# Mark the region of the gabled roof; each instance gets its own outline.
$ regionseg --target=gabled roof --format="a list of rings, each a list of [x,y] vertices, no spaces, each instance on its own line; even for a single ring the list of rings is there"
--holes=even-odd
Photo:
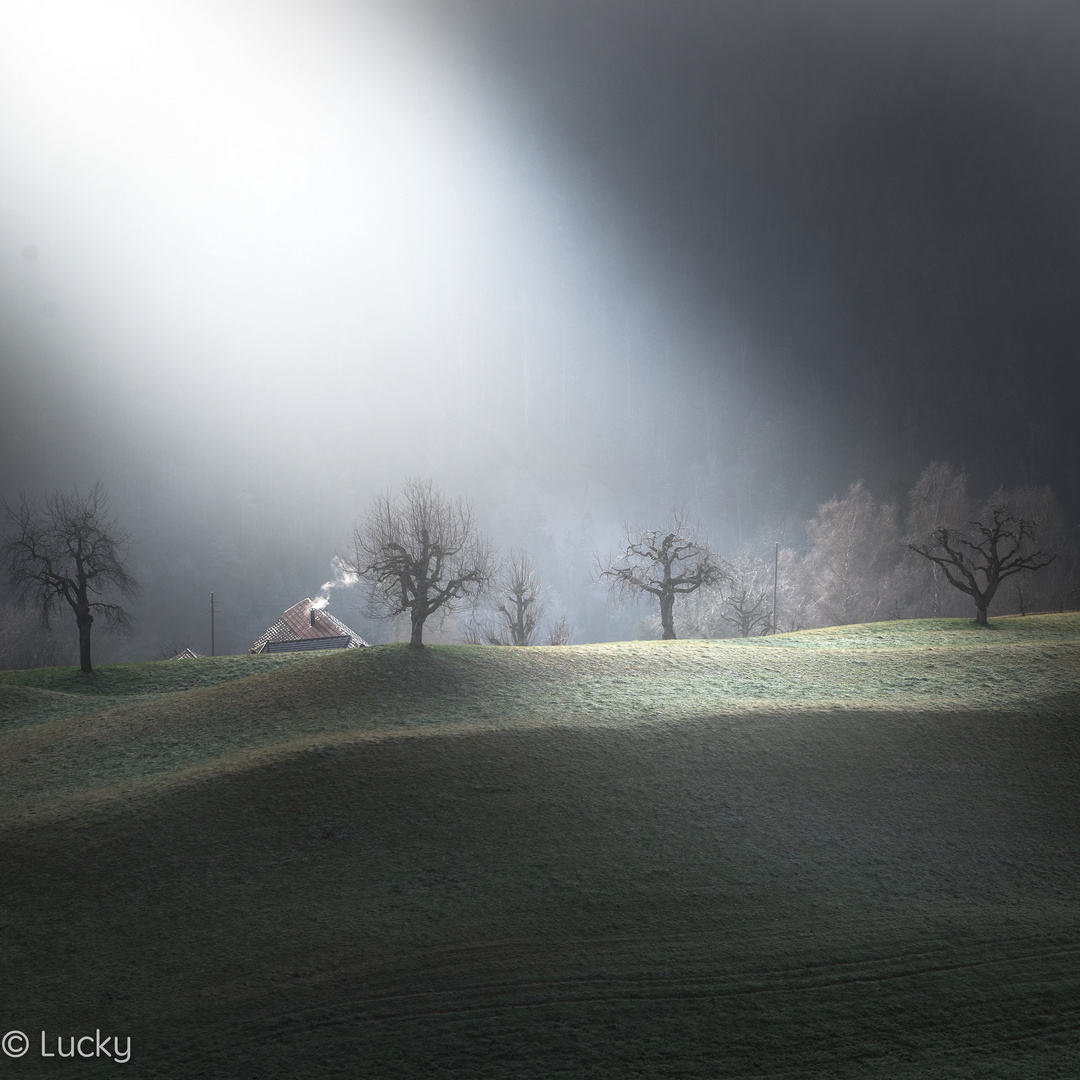
[[[176,660],[193,659],[198,658],[198,654],[193,651],[190,647],[186,647],[170,658],[172,660]]]
[[[343,649],[352,647],[349,635],[338,635],[340,636],[325,637],[313,639],[298,639],[275,641],[269,641],[263,647],[262,652],[269,653],[308,651],[327,649]]]
[[[311,598],[307,598],[287,610],[248,650],[252,653],[266,652],[269,643],[308,642],[312,644],[295,646],[308,649],[366,647],[368,643],[324,608],[316,608]],[[273,651],[282,651],[279,647]]]

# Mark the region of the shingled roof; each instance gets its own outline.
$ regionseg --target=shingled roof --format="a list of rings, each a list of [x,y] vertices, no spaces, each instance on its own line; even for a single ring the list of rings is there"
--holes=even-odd
[[[287,610],[249,649],[250,653],[311,650],[315,649],[367,647],[368,643],[324,608],[316,608],[311,598],[307,598]]]

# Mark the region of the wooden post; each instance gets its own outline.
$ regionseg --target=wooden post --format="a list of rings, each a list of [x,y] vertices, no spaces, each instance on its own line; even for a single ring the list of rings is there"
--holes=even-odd
[[[211,653],[212,657],[216,655],[215,650],[214,621],[214,594],[211,590],[210,597],[211,636]]]
[[[773,616],[773,634],[775,635],[777,631],[777,594],[778,572],[778,557],[779,543],[775,541],[774,560],[774,593]]]

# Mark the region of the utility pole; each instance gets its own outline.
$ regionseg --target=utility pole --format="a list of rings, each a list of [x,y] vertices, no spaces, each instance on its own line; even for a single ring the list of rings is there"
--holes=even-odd
[[[775,541],[774,560],[774,575],[773,634],[775,635],[777,631],[777,594],[778,572],[778,559],[779,543]]]
[[[212,657],[216,655],[215,650],[214,623],[214,594],[211,590],[210,597],[210,611],[211,633],[211,653]]]

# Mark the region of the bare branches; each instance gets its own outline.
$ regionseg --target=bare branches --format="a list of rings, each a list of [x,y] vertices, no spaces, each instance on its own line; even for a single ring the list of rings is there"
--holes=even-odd
[[[105,598],[112,595],[133,599],[140,591],[140,585],[127,569],[130,535],[107,515],[107,496],[98,482],[84,495],[75,487],[71,492],[55,491],[40,505],[22,496],[17,505],[2,504],[8,525],[2,548],[10,583],[18,603],[35,607],[45,624],[66,605],[74,612],[80,636],[80,662],[83,673],[91,674],[90,629],[96,618],[101,618],[109,628],[128,629],[130,616],[122,606]]]
[[[570,644],[574,635],[574,629],[565,615],[560,615],[552,625],[544,641],[547,646],[562,646]]]
[[[846,496],[833,499],[819,507],[817,516],[806,524],[806,531],[813,546],[806,562],[814,594],[812,603],[826,623],[836,625],[873,621],[882,617],[891,584],[891,572],[901,552],[895,506],[889,503],[879,504],[860,481],[849,486]]]
[[[494,587],[495,596],[494,625],[474,629],[474,638],[479,642],[496,645],[528,646],[532,643],[546,609],[542,599],[543,586],[540,576],[535,570],[528,552],[523,550],[511,551],[509,559],[503,568]]]
[[[945,526],[934,529],[925,541],[908,543],[908,549],[939,567],[951,585],[974,598],[977,610],[976,623],[986,626],[988,607],[1002,581],[1024,571],[1038,571],[1053,562],[1057,555],[1036,549],[1037,522],[1013,515],[1007,502],[994,499],[989,506],[983,521],[971,521],[971,531],[967,533]]]
[[[923,472],[910,491],[904,543],[918,543],[944,528],[962,530],[975,510],[967,491],[967,479],[963,469],[956,470],[947,462],[933,461]],[[933,563],[909,560],[905,571],[912,587],[933,616],[937,617],[960,612],[955,606],[960,599],[950,586],[940,567]]]
[[[696,538],[689,526],[679,515],[675,515],[671,528],[665,533],[655,530],[633,530],[627,525],[627,544],[621,555],[609,558],[605,564],[598,563],[598,578],[608,580],[611,591],[616,597],[636,599],[641,592],[654,596],[659,600],[664,639],[675,639],[673,615],[675,597],[689,594],[705,586],[713,586],[728,575],[728,570],[720,558],[714,554],[704,542]]]
[[[423,625],[428,617],[440,608],[449,613],[462,604],[475,603],[488,586],[497,565],[488,542],[479,532],[468,501],[447,499],[428,479],[412,478],[406,481],[400,498],[388,490],[375,499],[364,523],[354,526],[352,556],[342,558],[345,567],[368,582],[368,614],[385,619],[409,611],[412,625],[411,645],[422,648]]]
[[[720,582],[719,591],[720,595],[719,612],[720,618],[734,628],[740,637],[748,637],[766,633],[771,626],[773,615],[773,584],[771,578],[771,567],[761,558],[746,549],[731,567],[729,576]]]

